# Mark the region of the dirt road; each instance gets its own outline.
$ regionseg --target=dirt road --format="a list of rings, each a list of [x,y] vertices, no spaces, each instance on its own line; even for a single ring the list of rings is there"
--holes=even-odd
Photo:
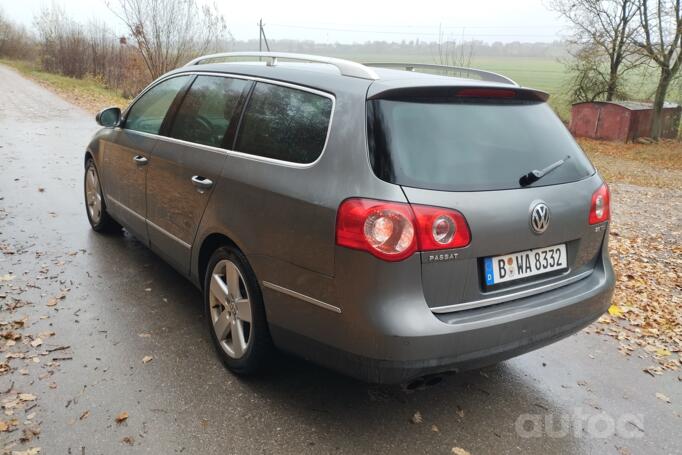
[[[199,291],[129,235],[103,236],[91,231],[85,217],[82,193],[83,149],[97,126],[90,115],[0,65],[0,334],[0,399],[5,414],[0,414],[0,450],[16,451],[39,447],[42,454],[188,453],[192,454],[259,453],[451,453],[457,447],[474,454],[505,453],[600,453],[629,454],[679,453],[682,448],[682,384],[674,373],[653,378],[641,371],[649,364],[636,356],[622,356],[614,339],[583,332],[548,347],[487,369],[448,377],[439,384],[414,391],[363,384],[295,359],[282,357],[268,377],[246,381],[235,378],[221,366],[212,352],[202,315]]]

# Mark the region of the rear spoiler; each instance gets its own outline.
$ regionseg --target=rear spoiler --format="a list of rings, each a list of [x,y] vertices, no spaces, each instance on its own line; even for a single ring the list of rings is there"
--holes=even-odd
[[[521,101],[530,101],[545,102],[549,97],[549,93],[533,89],[517,87],[477,86],[462,86],[445,85],[441,86],[416,86],[392,88],[388,88],[368,96],[368,100],[384,99],[382,100],[440,102],[470,100],[475,99]]]

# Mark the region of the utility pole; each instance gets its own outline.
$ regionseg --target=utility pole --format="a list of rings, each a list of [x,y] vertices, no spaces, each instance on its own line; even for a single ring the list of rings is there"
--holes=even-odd
[[[261,17],[258,24],[259,28],[259,51],[262,51],[262,45],[264,41],[267,51],[270,51],[269,43],[268,43],[266,35],[265,36],[264,25]]]

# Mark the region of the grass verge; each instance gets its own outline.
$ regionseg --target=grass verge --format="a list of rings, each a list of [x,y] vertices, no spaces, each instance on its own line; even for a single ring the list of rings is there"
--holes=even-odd
[[[78,79],[43,71],[33,62],[17,60],[0,59],[0,63],[4,64],[13,68],[23,75],[35,81],[89,112],[94,114],[103,108],[111,106],[126,107],[131,100],[123,97],[116,91],[105,87],[101,81],[91,77]]]

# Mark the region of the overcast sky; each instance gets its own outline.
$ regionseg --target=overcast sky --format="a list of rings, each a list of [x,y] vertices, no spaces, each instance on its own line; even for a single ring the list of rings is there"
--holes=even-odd
[[[545,5],[547,0],[427,0],[409,3],[398,0],[332,0],[308,0],[302,1],[280,0],[223,1],[217,0],[216,4],[225,17],[230,31],[237,40],[244,40],[258,37],[257,21],[262,17],[265,24],[266,35],[270,39],[310,39],[322,42],[362,42],[370,40],[400,41],[404,39],[437,40],[439,24],[452,38],[479,39],[485,41],[514,41],[547,42],[559,38],[565,26],[553,12],[548,11]],[[56,1],[75,19],[85,22],[92,18],[103,19],[118,28],[120,24],[107,8],[104,0],[0,0],[5,15],[30,27],[34,16],[41,9]],[[410,6],[400,7],[401,3]]]

